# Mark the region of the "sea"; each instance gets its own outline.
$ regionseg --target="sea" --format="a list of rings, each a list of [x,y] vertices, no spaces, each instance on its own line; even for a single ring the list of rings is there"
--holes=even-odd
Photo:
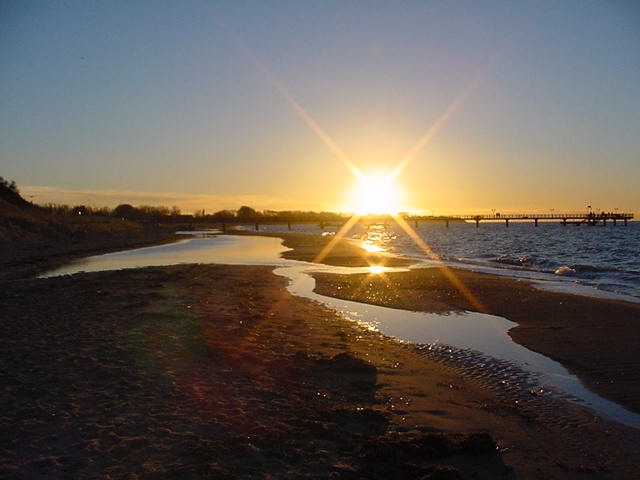
[[[412,231],[407,231],[395,222],[367,225],[360,223],[344,234],[345,238],[359,242],[369,251],[378,251],[412,259],[420,264],[431,265],[442,263],[451,266],[512,277],[534,280],[542,288],[600,297],[617,298],[640,302],[640,221],[630,222],[626,225],[574,225],[540,221],[536,227],[532,221],[510,222],[508,227],[502,222],[480,222],[478,226],[474,223],[452,222],[448,226],[443,222],[432,221],[405,224]],[[260,225],[259,230],[272,232],[289,231],[321,235],[337,235],[339,230],[335,227],[322,228],[318,225],[295,225]]]

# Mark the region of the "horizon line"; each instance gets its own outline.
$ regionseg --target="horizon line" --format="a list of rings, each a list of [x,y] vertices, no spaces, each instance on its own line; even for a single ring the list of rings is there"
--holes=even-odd
[[[38,185],[26,185],[19,188],[22,196],[27,200],[42,207],[54,205],[78,206],[82,205],[94,208],[114,208],[119,205],[128,204],[135,206],[178,207],[180,211],[193,213],[205,210],[213,213],[225,210],[236,210],[244,206],[249,206],[260,212],[272,211],[276,212],[289,211],[325,212],[344,214],[354,214],[349,208],[330,207],[309,203],[293,208],[286,203],[296,203],[283,198],[251,194],[219,195],[211,194],[188,194],[177,192],[157,192],[133,190],[98,189],[69,189]],[[586,212],[587,207],[550,208],[536,207],[532,208],[520,207],[501,209],[481,207],[423,208],[408,207],[398,209],[396,213],[437,217],[463,215],[474,215],[493,216],[498,212],[502,215],[524,214],[539,215],[555,215]],[[593,208],[593,213],[614,212],[618,214],[639,214],[632,209],[608,208]],[[262,204],[267,206],[255,207]],[[211,206],[218,203],[216,207]]]

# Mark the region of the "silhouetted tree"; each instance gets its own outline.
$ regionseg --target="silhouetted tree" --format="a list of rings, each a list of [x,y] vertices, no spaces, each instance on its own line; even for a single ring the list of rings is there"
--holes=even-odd
[[[139,219],[141,215],[141,212],[130,204],[121,204],[116,207],[113,212],[114,216],[129,220]]]
[[[22,206],[26,206],[31,204],[21,197],[15,181],[9,181],[0,176],[0,198],[6,201],[15,205]]]
[[[17,187],[16,182],[12,180],[12,181],[7,180],[0,176],[0,185],[16,193],[20,193]]]
[[[218,222],[232,222],[237,219],[236,218],[235,214],[233,211],[229,210],[222,210],[215,212],[211,217],[212,220]]]
[[[83,216],[88,215],[89,211],[86,206],[82,205],[78,206],[73,207],[72,211],[72,215],[76,215]]]
[[[247,206],[243,206],[238,209],[237,214],[238,219],[245,221],[250,221],[255,220],[258,216],[258,214],[255,209],[252,208]]]

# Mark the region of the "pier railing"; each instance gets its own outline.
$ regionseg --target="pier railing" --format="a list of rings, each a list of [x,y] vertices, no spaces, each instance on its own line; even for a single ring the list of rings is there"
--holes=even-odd
[[[634,217],[633,213],[602,212],[596,213],[591,212],[587,213],[510,213],[506,214],[500,213],[468,215],[424,216],[416,216],[401,214],[405,220],[414,223],[416,227],[422,222],[444,222],[447,228],[451,222],[474,221],[478,228],[481,221],[504,221],[507,228],[510,221],[532,221],[537,228],[539,221],[548,221],[559,220],[563,226],[570,224],[579,225],[584,224],[592,226],[600,224],[607,226],[607,222],[611,222],[615,226],[620,221],[626,226]],[[375,225],[388,225],[394,221],[392,215],[369,215],[358,219],[359,223],[368,227]],[[320,228],[331,227],[342,227],[347,223],[346,216],[344,222],[336,221],[319,223]],[[263,222],[267,224],[277,224],[284,223],[288,224],[288,230],[292,230],[292,221],[270,221]],[[260,222],[255,221],[255,231],[260,230]],[[220,228],[225,231],[225,223]],[[316,223],[312,222],[298,222],[300,223]]]
[[[449,217],[464,220],[472,220],[476,222],[477,227],[480,221],[504,221],[507,227],[509,226],[509,221],[514,220],[518,221],[525,220],[532,220],[538,227],[538,221],[543,220],[560,220],[565,227],[568,223],[594,225],[601,223],[605,226],[610,220],[615,226],[619,220],[626,226],[628,221],[633,219],[634,215],[630,213],[606,212],[596,213],[592,212],[586,213],[512,213],[506,214],[496,213],[484,215],[453,215]]]

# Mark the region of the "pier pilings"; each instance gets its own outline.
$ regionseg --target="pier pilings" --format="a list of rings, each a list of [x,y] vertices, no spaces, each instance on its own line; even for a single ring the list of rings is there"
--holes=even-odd
[[[570,222],[576,225],[586,224],[592,226],[600,224],[606,226],[608,221],[612,222],[615,227],[619,221],[623,222],[624,226],[627,226],[629,221],[633,219],[634,215],[630,213],[611,213],[603,212],[598,214],[592,213],[560,214],[503,214],[497,213],[489,215],[452,215],[451,218],[474,221],[477,229],[481,221],[504,221],[506,229],[512,220],[519,221],[533,221],[535,227],[538,227],[540,221],[559,220],[564,227]]]

